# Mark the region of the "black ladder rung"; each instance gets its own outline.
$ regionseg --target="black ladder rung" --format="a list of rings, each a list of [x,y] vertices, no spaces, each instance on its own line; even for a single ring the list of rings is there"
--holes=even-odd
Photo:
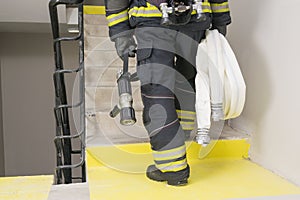
[[[78,104],[71,105],[69,104],[65,104],[57,106],[53,109],[57,110],[63,108],[75,108],[81,106],[83,103],[82,99]]]
[[[54,39],[54,43],[60,42],[63,41],[76,41],[80,39],[82,35],[80,33],[79,35],[72,37],[61,37]]]
[[[82,177],[72,177],[72,179],[78,179],[82,180],[84,178]]]
[[[71,135],[67,135],[57,136],[54,138],[54,142],[58,141],[56,140],[69,139],[73,139],[78,138],[84,134],[84,130],[83,130],[77,134]]]
[[[67,69],[57,70],[53,73],[56,75],[56,74],[69,73],[76,73],[82,70],[84,68],[80,67],[79,68],[73,69]]]
[[[72,150],[71,153],[74,154],[81,154],[82,152],[82,150]]]

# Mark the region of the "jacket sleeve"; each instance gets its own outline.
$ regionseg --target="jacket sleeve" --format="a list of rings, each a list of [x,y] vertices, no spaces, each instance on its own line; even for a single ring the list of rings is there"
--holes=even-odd
[[[128,32],[126,32],[130,30],[128,12],[130,0],[105,0],[106,20],[107,18],[109,30],[109,35],[112,41],[113,40],[119,36],[128,35]]]
[[[231,18],[230,13],[228,0],[209,0],[211,6],[212,14],[212,26],[223,26],[227,25],[231,23]]]

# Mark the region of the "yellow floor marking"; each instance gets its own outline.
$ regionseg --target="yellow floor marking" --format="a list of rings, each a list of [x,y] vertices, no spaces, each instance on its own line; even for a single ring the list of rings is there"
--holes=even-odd
[[[244,198],[264,196],[272,196],[294,194],[300,194],[300,188],[293,185],[285,180],[242,157],[248,157],[249,144],[244,140],[231,141],[219,141],[209,153],[205,152],[208,155],[204,158],[200,159],[202,148],[198,145],[194,143],[188,145],[188,160],[191,167],[191,175],[188,186],[178,187],[167,186],[165,183],[151,181],[146,178],[144,172],[147,166],[152,163],[152,159],[148,144],[126,145],[111,147],[98,147],[88,148],[87,158],[88,164],[88,177],[91,200],[109,200],[126,199],[130,200],[141,199],[158,200],[162,199],[211,200],[220,200],[234,198]],[[108,154],[100,156],[99,153]],[[113,149],[111,152],[109,148]]]
[[[103,6],[99,6],[85,5],[84,8],[84,14],[88,14],[99,15],[105,15],[105,7]]]
[[[4,177],[0,178],[0,199],[3,200],[47,200],[49,191],[50,191],[51,186],[53,183],[53,176],[48,175],[50,176],[33,176],[11,177]]]

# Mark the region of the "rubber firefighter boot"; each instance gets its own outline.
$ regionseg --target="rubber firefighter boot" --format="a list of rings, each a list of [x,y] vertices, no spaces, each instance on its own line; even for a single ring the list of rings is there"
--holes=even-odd
[[[148,166],[146,174],[147,177],[152,180],[161,182],[166,181],[168,185],[176,186],[180,186],[185,185],[188,183],[189,173],[190,175],[190,169],[188,165],[185,169],[175,172],[163,172],[154,166],[156,165],[151,165],[149,166]]]

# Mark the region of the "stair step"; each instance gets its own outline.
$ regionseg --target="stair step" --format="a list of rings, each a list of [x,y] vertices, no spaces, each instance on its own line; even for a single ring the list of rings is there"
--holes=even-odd
[[[119,123],[119,115],[115,118],[111,118],[107,112],[96,112],[94,116],[86,118],[87,138],[87,146],[96,146],[106,144],[140,142],[144,142],[149,140],[148,135],[142,123],[142,111],[136,111],[136,115],[137,121],[133,126],[124,126]]]
[[[118,99],[118,94],[117,87],[87,87],[86,90],[86,110],[91,112],[96,111],[103,111],[108,112],[118,103],[119,97]],[[132,87],[133,96],[134,102],[133,106],[136,111],[139,111],[143,109],[143,105],[141,100],[141,96],[139,87]]]
[[[89,36],[85,38],[85,50],[91,51],[96,50],[113,51],[115,51],[115,47],[113,42],[107,37],[91,36]]]
[[[52,185],[48,196],[48,200],[72,199],[73,200],[88,200],[90,199],[89,188],[89,184],[87,183],[75,183],[71,184]]]
[[[85,37],[93,36],[104,37],[108,37],[109,35],[109,30],[107,25],[99,25],[89,24],[85,24],[84,27],[85,30],[84,31]]]
[[[107,25],[108,23],[106,19],[105,15],[99,15],[85,14],[84,17],[84,24],[100,25]]]

